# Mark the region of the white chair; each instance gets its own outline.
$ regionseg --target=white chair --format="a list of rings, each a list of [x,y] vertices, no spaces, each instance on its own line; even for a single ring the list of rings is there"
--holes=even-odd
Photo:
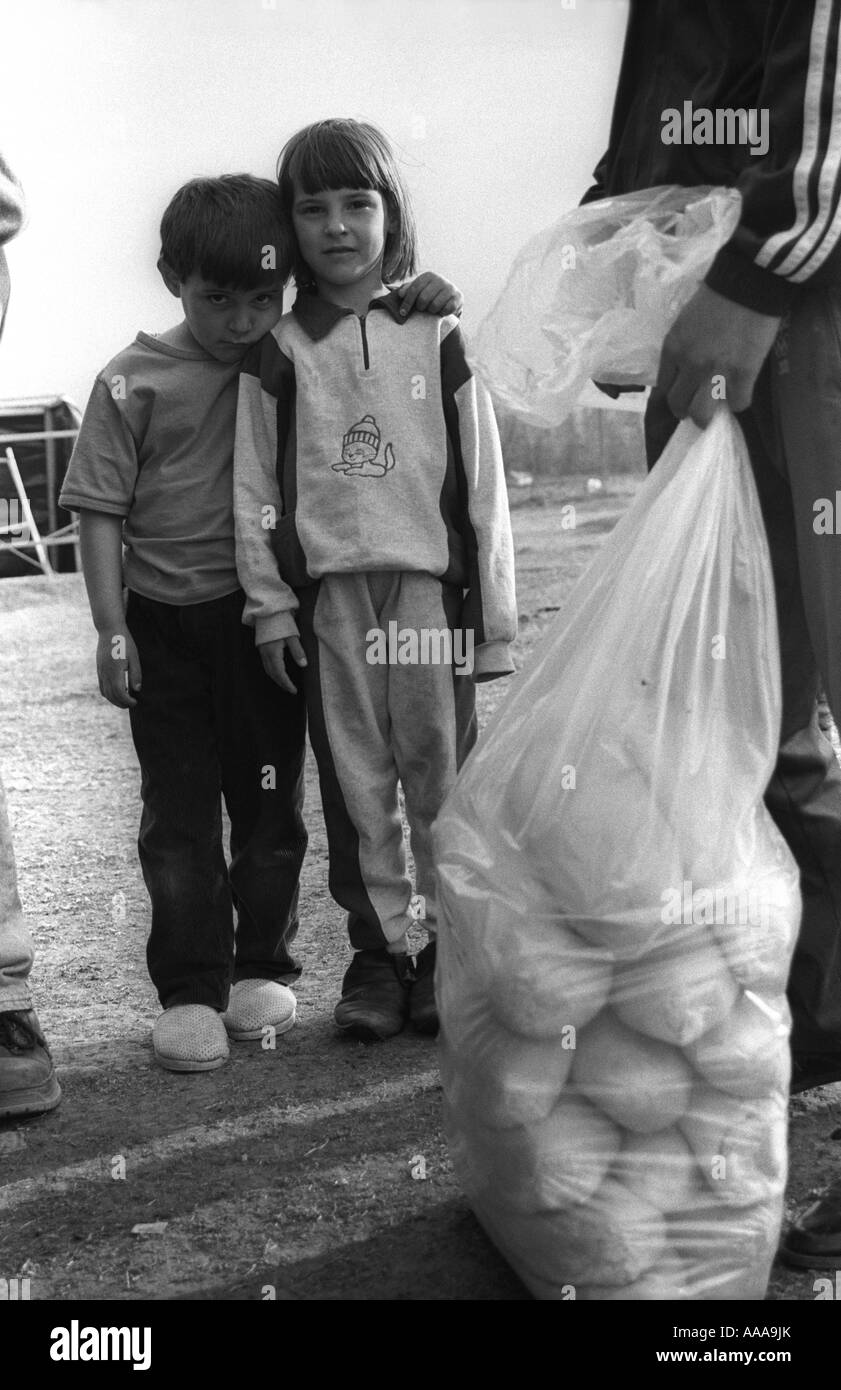
[[[12,522],[8,520],[4,524],[0,524],[0,536],[12,535],[16,538],[12,540],[0,540],[0,550],[11,550],[17,557],[41,571],[50,578],[55,578],[55,573],[32,512],[14,453],[11,447],[7,446],[5,453],[6,464],[16,491],[23,520],[23,525],[18,521]],[[36,559],[23,553],[27,549],[35,549]]]

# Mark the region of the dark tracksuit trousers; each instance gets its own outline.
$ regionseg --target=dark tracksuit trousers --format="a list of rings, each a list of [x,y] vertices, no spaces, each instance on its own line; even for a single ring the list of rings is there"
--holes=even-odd
[[[147,950],[148,967],[163,1007],[199,1002],[224,1011],[232,981],[247,977],[292,980],[301,972],[288,948],[297,930],[298,881],[307,841],[302,815],[306,717],[303,692],[291,697],[264,673],[252,630],[241,622],[245,595],[239,590],[218,600],[178,607],[129,593],[127,624],[139,651],[143,684],[131,713],[131,729],[141,769],[142,813],[138,844],[142,870],[152,903],[152,924]],[[222,796],[230,819],[230,869],[223,846]]]
[[[841,773],[830,743],[817,724],[816,695],[821,676],[832,711],[841,716],[841,515],[836,520],[837,534],[817,534],[815,503],[822,498],[841,504],[841,290],[804,291],[781,326],[775,347],[762,369],[751,407],[738,417],[746,438],[768,537],[776,591],[782,667],[783,715],[778,763],[766,793],[766,805],[800,865],[803,915],[787,992],[793,1016],[792,1052],[841,1053]],[[645,421],[648,464],[652,467],[676,425],[663,396],[653,391]]]

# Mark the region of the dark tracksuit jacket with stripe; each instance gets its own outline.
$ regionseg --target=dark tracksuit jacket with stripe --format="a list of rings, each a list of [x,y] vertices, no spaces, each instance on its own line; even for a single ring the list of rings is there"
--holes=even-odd
[[[516,633],[513,547],[502,458],[491,401],[467,365],[457,319],[417,313],[401,318],[396,294],[373,299],[364,318],[307,293],[300,293],[293,308],[248,356],[240,377],[234,473],[237,568],[247,596],[244,621],[254,625],[257,644],[296,634],[296,590],[328,574],[382,571],[422,571],[466,589],[461,626],[474,632],[476,676],[503,674],[513,669],[508,648]]]
[[[664,184],[736,186],[743,198],[742,215],[734,237],[720,250],[706,278],[709,287],[741,305],[777,316],[790,307],[802,288],[841,280],[841,76],[838,71],[841,0],[632,0],[608,150],[595,171],[596,182],[584,201]],[[751,154],[750,143],[665,143],[661,140],[663,111],[672,108],[682,112],[686,101],[696,110],[768,109],[769,145],[766,154]]]

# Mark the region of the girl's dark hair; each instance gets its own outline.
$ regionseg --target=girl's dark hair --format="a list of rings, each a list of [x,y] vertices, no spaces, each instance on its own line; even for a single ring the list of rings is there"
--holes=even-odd
[[[164,212],[161,224],[161,257],[183,282],[194,272],[222,287],[249,290],[279,279],[285,283],[291,274],[292,248],[281,212],[277,186],[269,180],[243,174],[232,174],[219,177],[192,179],[178,190]],[[275,247],[274,257],[269,256],[266,247]]]
[[[283,148],[278,160],[277,173],[281,207],[292,237],[292,209],[296,185],[307,194],[316,194],[326,189],[373,189],[381,194],[394,228],[386,236],[382,275],[385,281],[399,282],[415,274],[417,267],[417,231],[410,200],[397,166],[396,158],[386,137],[374,126],[353,120],[336,118],[313,123],[293,135]],[[312,284],[312,273],[295,246],[293,257],[293,274],[299,287]]]

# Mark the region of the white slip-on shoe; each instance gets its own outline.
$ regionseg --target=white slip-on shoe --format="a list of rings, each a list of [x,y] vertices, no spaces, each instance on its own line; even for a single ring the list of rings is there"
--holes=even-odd
[[[178,1072],[207,1071],[221,1067],[229,1056],[227,1035],[221,1015],[210,1006],[197,1004],[171,1006],[155,1022],[152,1033],[153,1046],[156,1059],[164,1069]]]
[[[294,1026],[296,1015],[296,998],[292,991],[284,985],[273,980],[258,978],[245,978],[232,984],[228,1009],[221,1017],[230,1037],[236,1040],[261,1039],[266,1028],[272,1028],[276,1034],[283,1034]]]

